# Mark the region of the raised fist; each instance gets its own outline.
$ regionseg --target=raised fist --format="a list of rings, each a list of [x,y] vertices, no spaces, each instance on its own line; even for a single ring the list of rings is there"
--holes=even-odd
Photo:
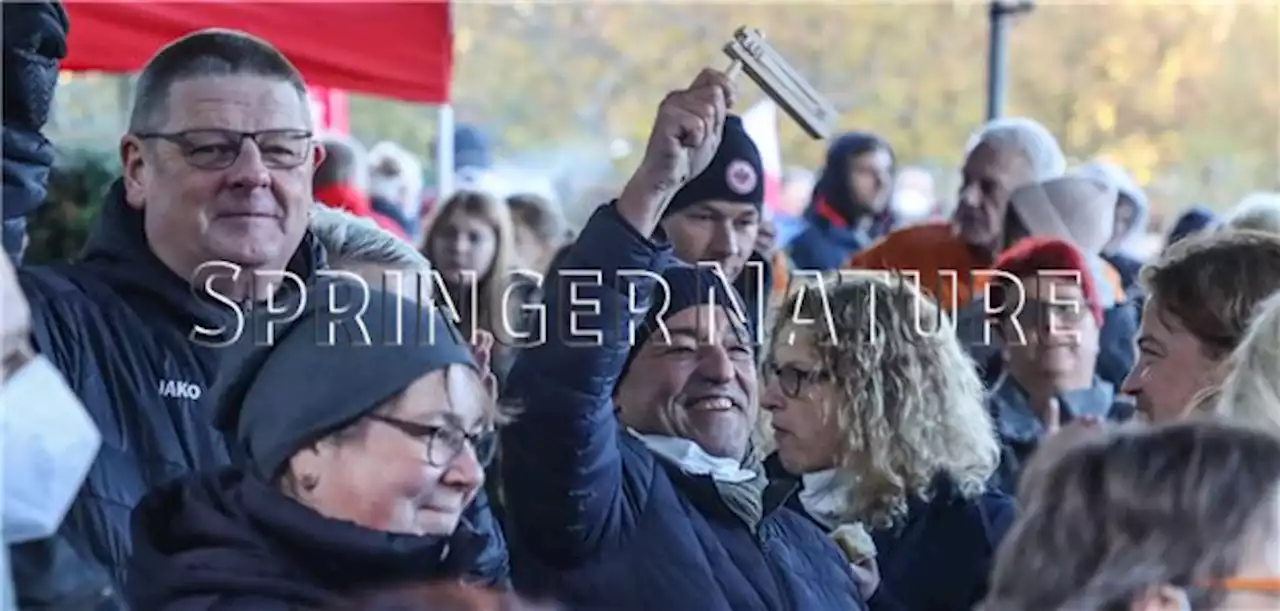
[[[704,69],[687,89],[670,92],[661,103],[637,176],[648,186],[656,191],[673,193],[704,170],[711,162],[719,145],[727,113],[735,101],[736,89],[726,74],[712,69]]]

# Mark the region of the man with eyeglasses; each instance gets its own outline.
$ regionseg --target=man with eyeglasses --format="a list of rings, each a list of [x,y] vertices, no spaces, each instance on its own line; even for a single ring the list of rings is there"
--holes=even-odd
[[[194,329],[222,330],[229,340],[234,327],[232,301],[243,310],[296,287],[279,279],[286,270],[309,282],[325,264],[323,249],[308,231],[314,170],[325,155],[311,133],[312,118],[302,78],[296,68],[267,42],[239,32],[207,29],[178,39],[156,53],[137,78],[128,131],[120,140],[123,177],[112,185],[82,258],[64,266],[22,270],[20,282],[33,314],[33,347],[64,373],[102,431],[102,449],[58,536],[111,573],[118,590],[129,551],[129,512],[148,489],[184,473],[218,468],[231,461],[224,438],[212,427],[202,398],[212,385],[223,354],[214,346],[194,341]],[[20,606],[48,606],[88,594],[63,589],[60,575],[49,566],[47,550],[58,542],[47,540],[18,551],[15,562]],[[220,272],[208,272],[210,262],[220,262]]]

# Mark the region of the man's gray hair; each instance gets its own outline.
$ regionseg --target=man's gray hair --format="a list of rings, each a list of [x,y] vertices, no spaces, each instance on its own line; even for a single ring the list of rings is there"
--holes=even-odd
[[[148,61],[139,74],[134,85],[128,129],[132,134],[160,130],[168,118],[167,102],[171,88],[177,82],[199,78],[250,75],[286,82],[296,90],[303,105],[308,129],[311,123],[311,112],[304,82],[300,73],[279,50],[266,41],[241,31],[214,28],[198,31],[177,39],[164,47]]]
[[[312,207],[310,222],[311,231],[324,247],[331,263],[336,268],[344,268],[355,265],[377,265],[426,272],[431,270],[431,262],[412,245],[384,230],[372,220],[321,204],[317,204]]]
[[[1055,178],[1064,174],[1067,165],[1065,156],[1056,137],[1040,123],[1030,118],[1018,117],[993,119],[972,135],[965,149],[967,155],[980,145],[985,144],[993,149],[1021,154],[1027,161],[1033,174],[1032,179],[1037,182]]]
[[[313,186],[317,189],[337,185],[347,185],[357,189],[363,193],[367,193],[369,182],[368,154],[364,146],[353,138],[337,134],[324,134],[319,139],[325,150],[325,158],[315,171],[313,177]]]

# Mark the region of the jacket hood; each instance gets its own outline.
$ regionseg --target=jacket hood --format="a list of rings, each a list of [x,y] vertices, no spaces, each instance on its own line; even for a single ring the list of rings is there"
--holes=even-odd
[[[209,596],[230,600],[245,598],[276,600],[300,606],[322,606],[337,603],[344,597],[361,590],[461,575],[469,568],[483,546],[483,539],[464,522],[452,537],[419,537],[374,531],[343,521],[326,518],[293,500],[261,480],[233,468],[183,479],[157,489],[145,497],[133,514],[133,549],[126,592],[135,609],[161,609],[185,599]]]
[[[146,238],[142,213],[126,204],[122,179],[117,179],[110,189],[102,207],[100,218],[91,233],[81,256],[81,262],[96,266],[100,275],[114,285],[126,287],[130,293],[146,295],[153,298],[176,318],[191,321],[210,328],[220,327],[231,315],[226,306],[200,295],[191,284],[164,265],[152,252]],[[326,267],[324,249],[308,230],[287,269],[305,279],[313,277],[316,270]]]

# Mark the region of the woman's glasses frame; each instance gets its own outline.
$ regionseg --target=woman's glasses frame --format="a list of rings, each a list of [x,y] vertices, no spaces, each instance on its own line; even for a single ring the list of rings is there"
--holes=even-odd
[[[773,362],[765,362],[762,367],[766,385],[771,381],[776,379],[785,396],[792,398],[799,398],[807,386],[814,383],[828,380],[832,377],[828,371],[807,370],[791,365],[784,365],[780,366]]]
[[[454,426],[446,424],[434,424],[430,425],[379,414],[373,414],[368,417],[397,429],[402,433],[423,443],[427,462],[434,467],[447,467],[465,451],[468,445],[474,450],[477,461],[483,466],[487,466],[492,460],[496,450],[496,440],[492,431],[475,434],[469,434]]]

